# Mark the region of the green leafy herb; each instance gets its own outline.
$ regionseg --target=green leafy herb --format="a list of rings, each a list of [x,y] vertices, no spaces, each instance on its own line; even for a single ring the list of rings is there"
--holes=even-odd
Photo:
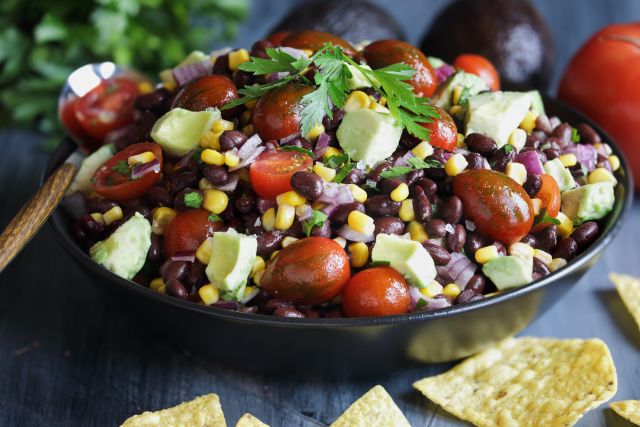
[[[344,164],[338,171],[335,176],[332,182],[341,183],[348,174],[353,170],[356,165],[355,163],[351,162]]]
[[[202,163],[202,160],[201,155],[204,150],[202,147],[197,147],[193,152],[193,157],[198,164]]]
[[[388,261],[371,261],[373,262],[369,263],[369,267],[390,266],[390,262]]]
[[[307,219],[302,222],[303,229],[307,237],[310,236],[311,230],[312,232],[313,227],[318,226],[322,226],[327,219],[327,215],[322,212],[317,210],[313,210],[311,217]]]
[[[416,169],[439,168],[443,166],[439,161],[431,159],[427,160],[424,160],[418,157],[412,157],[408,159],[408,163]]]
[[[239,68],[243,71],[250,72],[254,74],[260,75],[284,72],[295,72],[300,69],[295,66],[297,65],[305,68],[308,63],[308,60],[296,64],[296,59],[280,49],[267,48],[266,53],[269,58],[267,59],[257,57],[253,57],[251,61],[240,64]]]
[[[414,168],[409,166],[398,166],[385,170],[379,175],[383,178],[393,178],[404,175],[414,170]]]
[[[572,131],[571,140],[576,143],[579,143],[581,138],[580,137],[576,128],[572,128]]]
[[[382,172],[380,175],[383,178],[392,178],[404,175],[414,170],[423,169],[443,167],[439,161],[435,160],[423,160],[417,157],[413,157],[408,159],[409,166],[399,166],[393,167]]]
[[[545,209],[544,207],[536,217],[534,221],[533,226],[535,226],[541,224],[553,224],[558,225],[562,222],[559,220],[548,215],[546,207]]]
[[[419,310],[428,305],[428,302],[424,299],[420,298],[416,304],[415,309],[415,310]]]
[[[464,86],[462,91],[461,92],[458,104],[459,105],[464,108],[468,107],[469,99],[471,95],[469,87],[465,86]]]
[[[372,181],[368,181],[363,184],[362,184],[359,186],[365,190],[365,191],[378,192],[379,192],[379,188],[378,190],[376,183]]]
[[[125,176],[129,176],[130,172],[130,168],[127,161],[123,160],[119,160],[116,165],[112,167],[112,170],[120,174]]]
[[[329,157],[324,163],[325,166],[334,169],[338,169],[344,164],[349,162],[349,156],[345,154],[340,154],[338,155],[334,155]]]
[[[184,193],[184,202],[185,206],[197,209],[201,207],[203,201],[203,197],[198,191],[194,192]]]
[[[218,215],[214,213],[212,213],[208,216],[208,220],[212,222],[221,221],[222,221],[222,218]],[[198,193],[194,193],[192,194],[196,194]]]
[[[507,154],[511,153],[514,149],[513,145],[507,144],[504,147],[504,152]]]
[[[293,151],[302,153],[307,155],[313,158],[313,152],[307,149],[301,147],[293,146],[282,146],[279,148],[283,151]]]

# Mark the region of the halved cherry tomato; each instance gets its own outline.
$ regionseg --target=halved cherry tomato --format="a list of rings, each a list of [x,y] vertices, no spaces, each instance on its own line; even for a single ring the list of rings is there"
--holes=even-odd
[[[339,46],[343,48],[345,53],[350,56],[353,56],[357,54],[357,50],[349,43],[343,39],[334,35],[324,32],[312,30],[307,30],[305,31],[301,31],[293,32],[289,35],[281,40],[281,45],[298,49],[307,49],[314,52],[322,48],[326,43],[330,43],[334,46]]]
[[[401,274],[391,267],[375,267],[358,272],[349,280],[342,293],[343,312],[348,317],[365,317],[394,315],[407,313],[410,309],[410,303],[409,286]]]
[[[447,151],[453,151],[457,145],[457,128],[454,121],[450,115],[442,109],[438,107],[434,107],[440,118],[434,118],[431,123],[423,123],[420,125],[430,130],[431,130],[429,142],[432,146],[441,148]]]
[[[350,267],[348,258],[343,248],[331,239],[323,237],[308,237],[300,240],[280,250],[274,259],[268,265],[261,279],[261,287],[272,296],[282,298],[297,304],[321,304],[330,300],[341,292],[350,277]]]
[[[484,169],[473,169],[462,172],[453,179],[453,193],[463,201],[465,218],[473,221],[478,232],[488,238],[499,241],[506,245],[519,241],[531,228],[533,221],[533,208],[531,200],[528,195],[518,183],[506,175],[496,171]]]
[[[461,54],[454,60],[453,65],[455,67],[461,69],[466,72],[476,75],[485,81],[492,91],[500,90],[500,77],[495,67],[488,59],[483,56],[475,54]]]
[[[165,257],[169,258],[179,252],[191,252],[196,251],[201,244],[216,231],[221,231],[224,227],[223,221],[213,221],[209,220],[210,212],[204,209],[195,209],[178,213],[170,223],[166,227],[163,238],[164,251]]]
[[[150,188],[162,177],[160,172],[150,172],[136,179],[131,180],[131,170],[127,165],[128,158],[134,155],[149,151],[153,152],[160,163],[160,170],[162,170],[162,165],[163,161],[161,148],[158,144],[152,143],[139,143],[127,147],[116,154],[97,169],[92,178],[92,186],[93,190],[104,197],[120,201],[127,201],[145,195]]]
[[[408,43],[397,40],[379,40],[366,46],[364,50],[364,56],[368,64],[374,69],[380,68],[397,63],[403,63],[412,67],[416,70],[416,74],[406,82],[414,86],[414,91],[418,96],[427,97],[432,96],[437,87],[437,79],[433,68],[424,53],[414,46]]]
[[[79,98],[72,98],[63,103],[59,111],[59,118],[65,128],[71,135],[79,145],[89,151],[93,151],[97,149],[102,145],[102,141],[96,140],[87,134],[77,119],[75,114],[77,102]]]
[[[539,176],[542,182],[541,188],[535,196],[542,201],[542,208],[546,209],[547,215],[553,218],[557,216],[561,206],[561,194],[556,181],[551,175],[543,174]],[[536,224],[531,231],[538,231],[551,224],[547,221]]]
[[[283,193],[292,189],[291,184],[291,176],[297,172],[310,168],[313,164],[313,160],[307,155],[293,151],[268,151],[262,153],[250,167],[250,180],[253,190],[261,197],[267,199],[275,199],[277,195]]]
[[[220,75],[207,75],[191,82],[181,89],[177,95],[173,103],[172,108],[181,108],[193,111],[202,111],[208,108],[220,108],[229,102],[238,98],[237,89],[235,85],[228,77]],[[223,110],[223,115],[225,118],[232,114],[232,110]]]
[[[270,91],[259,99],[253,111],[252,120],[254,129],[260,136],[263,140],[280,139],[300,131],[300,120],[299,113],[301,109],[300,102],[303,96],[313,91],[313,87],[296,84],[289,84],[284,86]]]
[[[125,76],[119,76],[104,81],[75,102],[75,116],[78,123],[89,136],[101,142],[109,132],[124,126],[134,121],[134,114],[133,103],[139,92],[137,83]]]

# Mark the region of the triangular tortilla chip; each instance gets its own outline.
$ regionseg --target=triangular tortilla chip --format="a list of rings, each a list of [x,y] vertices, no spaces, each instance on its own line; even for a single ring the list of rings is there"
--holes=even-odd
[[[252,415],[248,413],[245,413],[238,421],[236,425],[236,427],[269,427],[268,425],[262,422],[258,419]]]
[[[627,401],[613,402],[609,405],[616,413],[630,422],[636,425],[640,426],[640,400],[625,400]]]
[[[208,394],[198,397],[191,401],[183,403],[174,407],[154,412],[146,412],[131,417],[124,422],[121,427],[227,427],[220,403],[219,398],[216,394]]]
[[[382,427],[410,427],[409,423],[401,411],[396,405],[391,397],[382,386],[378,385],[370,390],[351,405],[330,427],[369,427],[373,426]]]
[[[632,276],[610,273],[609,278],[614,284],[618,292],[626,307],[633,317],[640,328],[640,279]]]

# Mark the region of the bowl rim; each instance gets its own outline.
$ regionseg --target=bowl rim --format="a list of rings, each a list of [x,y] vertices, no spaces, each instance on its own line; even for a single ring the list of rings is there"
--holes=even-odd
[[[523,286],[510,289],[493,296],[458,305],[454,305],[431,311],[418,311],[394,316],[350,318],[289,318],[250,313],[246,313],[207,306],[186,300],[166,296],[134,282],[116,275],[93,261],[73,239],[62,218],[61,207],[56,208],[48,222],[59,242],[70,255],[93,272],[116,284],[127,291],[136,293],[142,297],[154,299],[161,303],[172,305],[176,308],[239,323],[298,328],[370,327],[435,320],[459,314],[481,310],[488,307],[501,304],[511,299],[515,299],[550,285],[557,280],[569,276],[575,271],[591,261],[611,242],[621,227],[633,200],[632,176],[626,159],[622,151],[608,134],[592,120],[582,113],[554,98],[543,95],[544,106],[550,106],[569,115],[573,115],[579,120],[592,126],[611,147],[613,153],[619,157],[624,179],[619,181],[623,200],[615,203],[605,230],[589,248],[565,266],[550,274]],[[53,170],[64,159],[75,149],[75,144],[66,137],[51,155],[42,176],[43,181]],[[55,165],[54,158],[58,161]]]

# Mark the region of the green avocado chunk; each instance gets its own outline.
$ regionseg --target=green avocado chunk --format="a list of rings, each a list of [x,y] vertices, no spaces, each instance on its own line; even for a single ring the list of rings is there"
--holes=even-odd
[[[69,196],[77,192],[88,193],[91,189],[91,179],[98,168],[115,154],[115,148],[113,144],[108,144],[102,146],[97,150],[83,160],[72,182],[66,191],[65,195]]]
[[[564,166],[559,158],[554,159],[546,162],[543,166],[546,174],[551,175],[556,181],[561,192],[564,192],[571,189],[575,187],[576,185],[575,181],[569,170]]]
[[[484,264],[482,271],[496,286],[499,290],[503,290],[524,285],[531,282],[533,279],[532,275],[533,271],[533,257],[507,256],[499,256]]]
[[[532,91],[527,92],[530,96],[532,101],[531,106],[531,111],[532,111],[537,114],[542,115],[546,114],[545,112],[544,105],[540,92],[536,90],[532,90]]]
[[[356,161],[362,161],[368,166],[372,166],[390,156],[397,149],[403,129],[388,112],[381,112],[368,109],[363,109],[346,113],[337,131],[337,137],[340,145],[346,154]]]
[[[226,294],[224,298],[237,300],[243,296],[247,280],[252,270],[256,258],[257,248],[257,240],[255,236],[249,236],[237,233],[234,229],[230,229],[225,232],[215,232],[213,236],[212,257],[206,269],[206,274],[210,282]]]
[[[398,236],[379,233],[376,237],[375,245],[372,252],[372,262],[385,261],[390,262],[390,266],[402,274],[409,282],[413,286],[420,288],[427,287],[436,276],[436,271],[434,263],[431,257],[424,247],[418,242]]]
[[[96,263],[100,264],[115,274],[129,280],[133,278],[142,268],[145,262],[148,251],[151,245],[151,226],[148,220],[143,217],[140,213],[136,212],[133,216],[121,225],[105,240],[97,243],[90,248],[90,256]]]
[[[174,108],[158,119],[151,131],[151,138],[161,146],[164,151],[173,156],[183,156],[195,149],[199,146],[200,139],[205,132],[210,130],[215,120],[221,119],[221,115],[219,109],[213,109],[195,112],[180,108]]]
[[[607,215],[612,210],[615,201],[614,188],[613,183],[607,182],[599,182],[601,183],[588,184],[562,193],[561,211],[571,219],[576,226],[586,221],[600,219]]]
[[[489,89],[488,85],[479,77],[473,74],[458,71],[448,78],[443,84],[439,86],[432,98],[432,103],[441,108],[448,111],[452,105],[452,101],[453,91],[456,86],[460,86],[467,89],[469,95],[475,95],[481,92],[490,90]]]

